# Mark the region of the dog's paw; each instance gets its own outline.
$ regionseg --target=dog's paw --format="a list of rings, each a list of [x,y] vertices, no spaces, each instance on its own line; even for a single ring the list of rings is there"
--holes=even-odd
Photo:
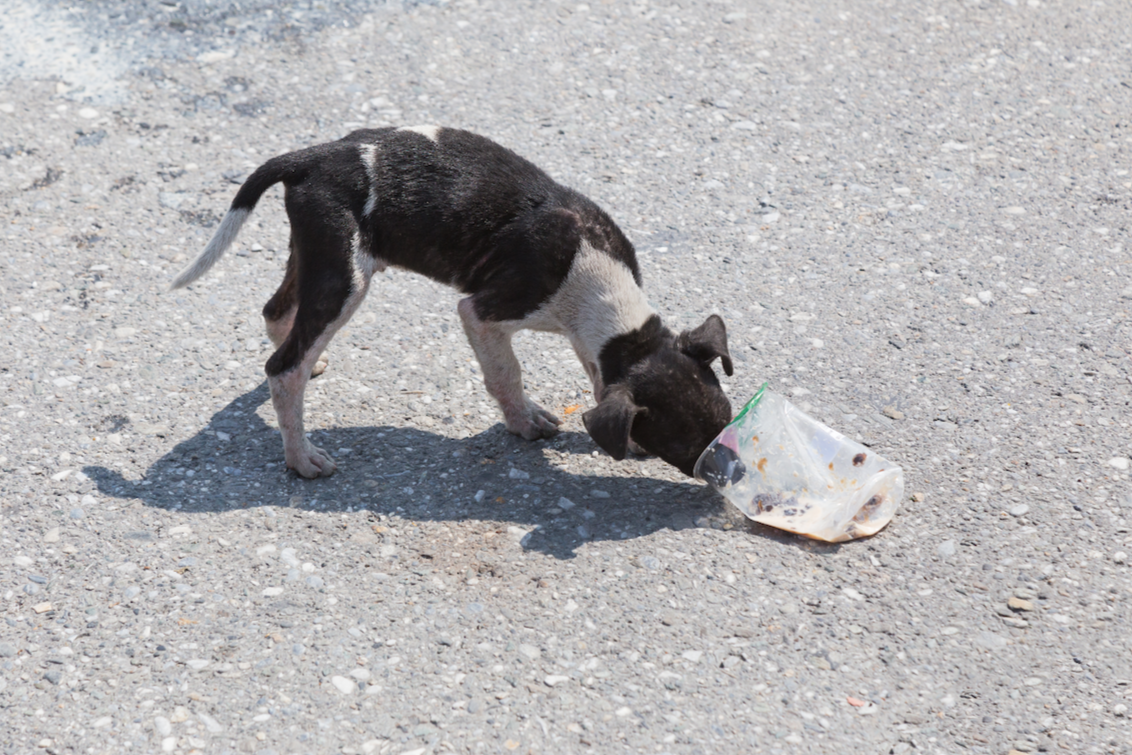
[[[304,439],[302,448],[293,453],[285,453],[287,467],[293,469],[303,477],[310,479],[331,476],[336,470],[336,465],[325,451],[311,444],[309,440]]]
[[[557,434],[561,419],[527,399],[525,408],[510,412],[505,412],[505,425],[510,432],[529,440],[536,440],[540,438],[550,438]]]
[[[316,377],[324,373],[328,367],[328,360],[325,354],[321,354],[311,370],[311,377]]]

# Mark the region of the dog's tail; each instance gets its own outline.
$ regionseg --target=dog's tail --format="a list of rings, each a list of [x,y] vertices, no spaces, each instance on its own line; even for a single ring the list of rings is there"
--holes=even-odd
[[[201,255],[177,276],[172,284],[171,289],[179,289],[192,283],[205,274],[220,258],[232,243],[263,193],[271,186],[290,177],[297,167],[293,153],[270,159],[251,174],[238,191],[228,211]]]

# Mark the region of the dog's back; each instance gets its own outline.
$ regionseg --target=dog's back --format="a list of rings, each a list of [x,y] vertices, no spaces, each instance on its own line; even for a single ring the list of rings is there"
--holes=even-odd
[[[561,185],[524,158],[486,138],[463,130],[431,127],[355,131],[336,144],[341,157],[319,165],[320,186],[332,181],[348,182],[343,192],[366,199],[355,210],[363,246],[383,262],[426,275],[468,294],[484,293],[477,301],[491,302],[479,315],[494,320],[519,319],[550,298],[565,277],[583,240],[627,266],[639,285],[640,275],[632,245],[607,215],[586,197]],[[363,176],[348,168],[351,149],[358,156]],[[356,182],[364,177],[366,189],[358,192]],[[327,170],[338,171],[337,178],[325,174]]]

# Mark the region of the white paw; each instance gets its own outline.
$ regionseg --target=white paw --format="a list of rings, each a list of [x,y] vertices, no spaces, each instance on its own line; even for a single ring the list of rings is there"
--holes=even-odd
[[[510,432],[529,440],[552,437],[557,434],[561,420],[533,402],[526,400],[524,408],[511,411],[505,410],[505,425]]]
[[[328,366],[328,360],[325,354],[321,354],[311,370],[311,377],[315,377],[324,373]]]
[[[304,438],[302,448],[292,452],[286,450],[285,454],[287,467],[293,469],[302,476],[309,479],[330,476],[336,471],[336,465],[325,451],[315,446],[308,440]]]

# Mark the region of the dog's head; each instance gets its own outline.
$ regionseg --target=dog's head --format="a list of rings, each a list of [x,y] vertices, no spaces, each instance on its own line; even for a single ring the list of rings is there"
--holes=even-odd
[[[731,419],[731,406],[710,364],[718,356],[728,377],[733,373],[724,324],[719,315],[712,315],[701,326],[674,336],[666,330],[651,342],[648,352],[633,359],[604,390],[598,406],[582,415],[585,427],[596,443],[617,460],[625,459],[630,439],[647,452],[656,455],[691,477],[697,458]]]

